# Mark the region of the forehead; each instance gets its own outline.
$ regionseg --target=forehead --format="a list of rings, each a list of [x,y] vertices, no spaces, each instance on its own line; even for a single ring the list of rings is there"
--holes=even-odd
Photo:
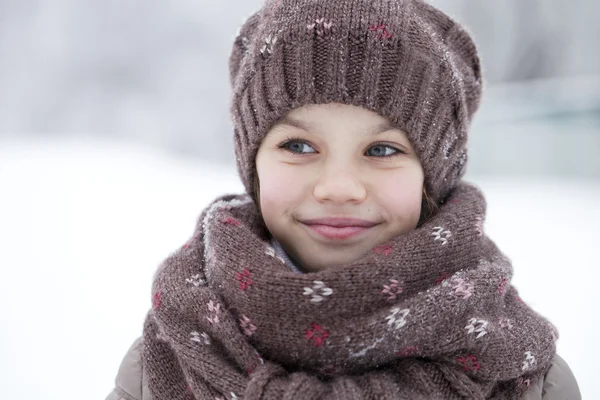
[[[287,114],[278,124],[295,127],[309,132],[313,132],[317,133],[322,130],[347,131],[359,130],[368,133],[378,133],[395,128],[387,119],[380,115],[364,108],[350,105],[335,103],[314,105],[313,104],[294,109]]]

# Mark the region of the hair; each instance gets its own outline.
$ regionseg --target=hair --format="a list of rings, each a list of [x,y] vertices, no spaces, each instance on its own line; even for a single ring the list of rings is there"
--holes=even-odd
[[[423,196],[421,210],[420,218],[417,227],[420,227],[438,212],[439,208],[438,204],[430,197],[424,185],[423,190]]]
[[[417,227],[421,226],[437,213],[439,207],[433,199],[429,195],[426,189],[424,185],[423,192],[421,210],[419,221]],[[257,170],[254,174],[254,179],[251,196],[255,203],[257,207],[260,214],[263,215],[260,206],[260,185]]]

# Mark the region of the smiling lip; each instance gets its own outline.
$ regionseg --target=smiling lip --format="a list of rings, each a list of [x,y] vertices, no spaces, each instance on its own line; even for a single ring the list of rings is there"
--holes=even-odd
[[[315,232],[329,239],[344,240],[362,234],[378,224],[374,222],[365,220],[350,218],[321,218],[317,219],[304,220],[299,221]]]

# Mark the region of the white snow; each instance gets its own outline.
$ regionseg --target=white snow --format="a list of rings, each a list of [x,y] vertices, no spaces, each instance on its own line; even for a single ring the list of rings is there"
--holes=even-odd
[[[134,145],[96,140],[13,138],[0,140],[0,322],[0,394],[5,399],[103,399],[111,389],[121,359],[134,339],[140,335],[144,317],[150,305],[150,286],[154,270],[165,257],[184,243],[191,234],[200,212],[216,195],[243,190],[233,168],[175,156]],[[595,362],[600,358],[600,348],[597,344],[600,315],[595,308],[600,298],[597,249],[600,239],[600,182],[528,179],[473,178],[485,191],[490,206],[486,231],[513,260],[515,269],[514,283],[525,301],[556,324],[561,334],[558,351],[570,364],[579,382],[584,398],[600,398]]]

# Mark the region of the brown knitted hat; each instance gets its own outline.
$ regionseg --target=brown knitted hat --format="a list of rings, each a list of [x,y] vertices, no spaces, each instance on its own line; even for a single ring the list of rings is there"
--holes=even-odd
[[[420,0],[268,0],[260,11],[246,21],[235,41],[230,59],[230,75],[233,91],[231,109],[235,133],[235,148],[238,170],[248,193],[252,193],[255,171],[255,159],[260,143],[270,128],[292,109],[308,104],[341,103],[358,106],[377,112],[407,134],[419,156],[425,173],[425,187],[430,197],[437,203],[443,200],[464,174],[467,158],[467,134],[471,119],[478,107],[482,88],[480,64],[475,45],[468,33],[461,26],[439,10]]]

